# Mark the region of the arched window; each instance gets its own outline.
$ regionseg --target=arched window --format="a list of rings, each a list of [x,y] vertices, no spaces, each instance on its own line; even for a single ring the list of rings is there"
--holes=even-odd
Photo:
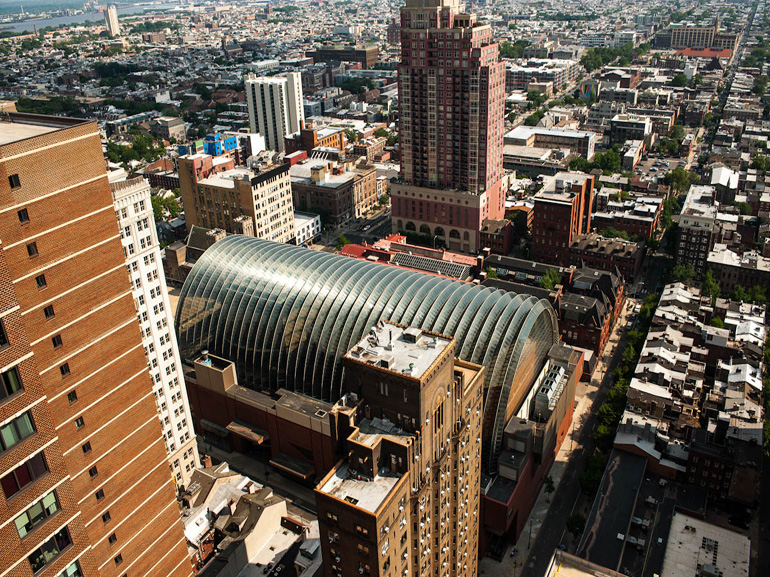
[[[403,226],[403,222],[400,218],[397,222],[397,230],[404,230]]]
[[[434,234],[437,236],[443,236],[445,235],[444,231],[442,227],[436,227],[434,231]]]
[[[424,224],[420,226],[420,233],[427,235],[430,235],[431,233],[430,228],[426,225]]]
[[[460,239],[460,232],[455,229],[451,229],[450,232],[450,238],[459,239]]]
[[[466,230],[463,234],[463,240],[465,241],[470,241],[469,234]]]
[[[410,221],[407,221],[405,229],[408,231],[416,231],[416,227],[415,224]]]

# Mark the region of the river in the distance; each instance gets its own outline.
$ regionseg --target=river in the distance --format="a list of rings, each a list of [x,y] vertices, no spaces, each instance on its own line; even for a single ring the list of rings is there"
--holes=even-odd
[[[57,27],[62,25],[81,24],[87,21],[91,21],[104,22],[104,15],[102,12],[91,12],[69,16],[64,16],[45,19],[27,21],[4,24],[0,24],[0,31],[26,32],[33,33],[35,25],[38,30],[50,26]],[[140,14],[145,12],[176,8],[180,8],[180,3],[159,3],[151,5],[137,5],[118,8],[118,15]]]

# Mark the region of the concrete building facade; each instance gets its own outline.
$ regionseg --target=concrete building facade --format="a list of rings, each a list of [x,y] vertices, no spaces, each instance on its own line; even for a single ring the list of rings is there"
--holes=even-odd
[[[169,300],[156,228],[154,222],[149,183],[140,178],[110,184],[116,214],[121,232],[121,240],[126,256],[126,268],[131,281],[147,363],[153,379],[155,403],[163,432],[170,471],[178,487],[187,487],[191,474],[200,461],[182,370],[182,364],[173,327],[173,313]]]
[[[244,78],[251,133],[260,133],[265,138],[267,149],[281,152],[285,151],[285,137],[300,131],[304,123],[304,112],[301,76],[299,72],[288,72],[285,77],[259,77],[250,73]]]

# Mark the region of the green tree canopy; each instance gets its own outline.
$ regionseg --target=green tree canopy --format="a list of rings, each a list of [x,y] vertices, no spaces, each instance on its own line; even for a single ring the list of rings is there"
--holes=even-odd
[[[681,282],[685,284],[690,284],[694,280],[696,273],[693,265],[684,263],[677,263],[672,270],[671,274],[673,282]]]
[[[559,285],[562,281],[561,275],[555,269],[549,268],[546,272],[540,279],[538,283],[539,286],[547,290],[553,290],[558,283]]]

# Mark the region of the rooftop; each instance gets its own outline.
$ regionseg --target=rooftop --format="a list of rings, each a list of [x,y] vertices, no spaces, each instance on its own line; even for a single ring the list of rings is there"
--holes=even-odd
[[[326,481],[319,491],[344,501],[359,508],[375,513],[402,476],[388,474],[382,475],[378,473],[374,479],[355,476],[354,477],[347,462],[337,468],[334,472]]]
[[[431,366],[448,346],[452,346],[452,339],[418,329],[381,321],[371,329],[367,336],[352,348],[345,357],[362,362],[374,365],[393,372],[408,375],[419,379]]]
[[[698,574],[699,567],[710,565],[717,569],[722,577],[746,577],[749,573],[750,550],[751,544],[749,538],[736,532],[713,525],[694,517],[675,512],[672,519],[668,543],[665,554],[662,574],[671,577],[687,577]]]
[[[86,123],[80,119],[75,120],[62,118],[30,114],[16,113],[11,112],[0,116],[0,145],[5,145],[57,131],[78,124]]]

